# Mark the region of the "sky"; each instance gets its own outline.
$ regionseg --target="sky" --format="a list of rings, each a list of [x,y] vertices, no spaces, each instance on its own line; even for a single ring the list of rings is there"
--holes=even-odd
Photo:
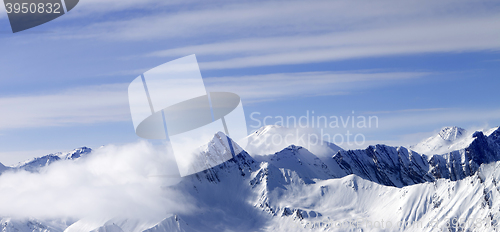
[[[378,117],[377,127],[363,128],[348,125],[337,128],[324,128],[326,134],[362,134],[365,142],[358,144],[338,144],[344,148],[364,148],[371,144],[410,145],[430,136],[444,126],[458,126],[471,130],[500,126],[500,107],[498,103],[500,60],[500,4],[496,1],[482,0],[404,1],[209,1],[175,0],[171,1],[81,0],[73,10],[53,21],[25,31],[12,34],[4,8],[0,5],[0,162],[8,166],[32,157],[83,146],[98,147],[102,145],[135,143],[142,140],[135,134],[128,106],[127,85],[142,73],[163,63],[192,54],[196,55],[205,84],[209,91],[228,91],[241,95],[249,133],[266,123],[274,124],[282,117],[322,116],[340,119]]]

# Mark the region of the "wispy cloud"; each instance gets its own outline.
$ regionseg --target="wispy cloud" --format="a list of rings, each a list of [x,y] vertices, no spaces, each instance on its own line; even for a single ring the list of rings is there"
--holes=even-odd
[[[222,43],[215,43],[184,47],[153,52],[145,56],[162,56],[173,57],[193,53],[215,57],[212,61],[205,62],[200,65],[203,69],[220,69],[294,64],[320,62],[370,57],[439,52],[456,52],[490,50],[500,50],[500,42],[497,38],[500,30],[500,17],[495,16],[466,19],[462,18],[456,19],[444,19],[379,28],[362,29],[304,36],[284,36],[227,41]]]
[[[314,72],[292,73],[283,73],[260,75],[233,77],[224,77],[208,78],[204,81],[209,91],[230,91],[239,94],[246,102],[272,100],[288,97],[305,96],[332,95],[347,94],[353,91],[369,88],[376,88],[382,85],[389,85],[394,83],[399,80],[405,80],[415,78],[419,78],[430,75],[430,73],[394,72],[365,72],[360,71],[356,72]]]
[[[339,128],[336,133],[344,134],[347,130],[354,134],[360,133],[371,139],[366,141],[361,145],[352,144],[352,146],[345,145],[345,148],[354,149],[360,149],[365,148],[369,145],[384,144],[395,146],[405,146],[414,145],[424,139],[436,134],[441,127],[450,126],[456,126],[465,128],[470,132],[481,130],[486,130],[500,125],[500,108],[483,109],[479,108],[450,108],[446,109],[440,109],[402,110],[387,112],[367,112],[370,116],[377,116],[379,123],[377,128]],[[376,140],[381,137],[388,139],[385,140]],[[401,133],[401,131],[407,131],[410,133]]]
[[[379,114],[387,114],[406,113],[416,113],[420,112],[439,111],[448,110],[451,108],[425,108],[421,109],[404,109],[400,110],[382,111],[370,111],[362,112],[362,114],[378,115]]]
[[[220,69],[320,62],[383,56],[439,52],[454,52],[496,50],[500,49],[498,5],[493,1],[449,1],[410,1],[402,2],[390,0],[372,2],[360,1],[243,1],[239,2],[221,1],[208,3],[200,1],[139,1],[98,1],[82,1],[71,17],[77,18],[89,14],[105,14],[116,12],[123,17],[101,17],[74,30],[67,28],[65,37],[74,38],[87,38],[91,37],[108,40],[133,41],[145,41],[172,40],[167,49],[150,52],[145,56],[161,56],[175,58],[193,53],[204,56],[205,62],[200,65],[204,69]],[[135,14],[123,14],[122,11],[140,11]]]
[[[7,97],[0,98],[0,111],[4,113],[0,115],[0,129],[27,128],[62,126],[108,122],[131,121],[128,103],[127,83],[119,84],[81,87],[51,94]],[[375,72],[369,71],[337,72],[279,73],[262,75],[206,78],[204,81],[208,91],[229,91],[239,94],[246,103],[275,100],[287,97],[349,94],[353,91],[369,88],[374,88],[384,85],[392,84],[396,81],[427,76],[430,73],[392,72]]]
[[[409,112],[397,114],[381,116],[379,117],[380,121],[380,129],[387,130],[395,129],[414,128],[421,126],[427,126],[427,127],[435,125],[439,127],[448,126],[461,126],[472,123],[477,125],[478,123],[482,124],[486,124],[491,121],[498,120],[500,117],[500,109],[496,108],[488,109],[472,109],[468,108],[466,109],[453,109],[434,111],[421,112],[413,113]]]
[[[191,54],[204,55],[203,62],[199,65],[204,69],[221,69],[324,62],[359,58],[440,52],[491,51],[500,49],[500,43],[498,39],[500,28],[498,11],[500,7],[491,0],[466,1],[462,0],[454,1],[450,0],[436,1],[425,0],[400,2],[393,0],[371,1],[326,1],[322,0],[306,1],[219,1],[207,3],[206,1],[135,1],[129,0],[121,1],[113,0],[103,1],[91,0],[81,2],[74,10],[64,17],[64,23],[59,24],[58,33],[45,35],[49,38],[75,38],[130,42],[147,41],[169,41],[164,49],[150,52],[143,55],[176,58]],[[90,21],[81,19],[91,16],[95,19]]]
[[[179,36],[188,37],[204,34],[226,34],[237,31],[242,31],[230,37],[247,37],[251,35],[261,36],[289,32],[294,34],[298,31],[316,33],[328,31],[355,31],[399,25],[406,25],[438,22],[448,19],[452,21],[463,19],[471,19],[496,15],[494,1],[478,1],[474,2],[466,1],[408,1],[404,3],[392,0],[372,2],[360,1],[326,1],[320,0],[304,2],[300,1],[219,1],[208,4],[201,1],[183,1],[184,7],[173,7],[160,1],[136,2],[127,0],[123,2],[113,1],[90,1],[86,4],[82,3],[82,9],[89,5],[89,12],[101,10],[113,11],[117,9],[131,10],[139,8],[157,10],[146,14],[138,14],[133,18],[125,17],[125,20],[106,20],[91,24],[94,29],[112,29],[108,32],[122,34],[114,39],[147,39],[175,37]],[[180,4],[179,1],[174,1],[173,5]]]
[[[112,85],[107,85],[93,86],[82,88],[69,89],[58,93],[39,95],[4,97],[0,98],[0,110],[2,113],[0,116],[0,129],[19,128],[56,126],[91,123],[125,121],[130,120],[128,105],[127,84],[116,84]]]

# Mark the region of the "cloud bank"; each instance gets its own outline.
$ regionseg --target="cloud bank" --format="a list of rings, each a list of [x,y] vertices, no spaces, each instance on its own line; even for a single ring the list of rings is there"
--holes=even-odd
[[[74,161],[62,161],[54,163],[38,173],[31,173],[23,171],[15,172],[4,172],[0,177],[0,216],[19,217],[33,217],[41,219],[98,217],[109,218],[115,217],[134,218],[163,217],[174,212],[187,212],[192,209],[187,198],[183,195],[173,190],[161,187],[169,184],[174,179],[162,178],[161,175],[175,174],[177,167],[168,154],[161,147],[157,148],[145,141],[121,146],[112,145],[100,148],[92,152],[88,157]]]

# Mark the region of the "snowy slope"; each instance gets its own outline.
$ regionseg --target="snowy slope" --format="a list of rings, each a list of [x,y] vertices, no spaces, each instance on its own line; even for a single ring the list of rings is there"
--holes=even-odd
[[[500,128],[500,127],[496,127],[489,129],[484,132],[485,137],[486,136],[489,136]]]
[[[87,232],[95,230],[106,225],[109,220],[110,219],[102,218],[84,218],[79,220],[67,227],[64,231],[65,232]]]
[[[465,148],[471,143],[473,139],[472,134],[468,134],[466,130],[462,128],[456,127],[443,127],[440,132],[435,135],[428,138],[417,144],[409,147],[411,149],[422,154],[432,155],[433,154],[441,154]]]
[[[92,232],[124,232],[120,227],[114,224],[110,224],[112,225],[105,225],[91,231]]]
[[[488,165],[484,165],[478,174],[459,181],[439,180],[433,183],[427,183],[399,188],[384,186],[365,180],[353,175],[338,179],[325,180],[305,187],[292,186],[276,201],[270,204],[281,212],[273,217],[266,231],[323,231],[329,229],[333,231],[363,231],[467,231],[494,231],[493,227],[499,230],[500,208],[500,188],[498,181],[500,177],[500,162]],[[453,223],[457,221],[462,223]]]
[[[268,216],[248,202],[256,198],[257,194],[253,191],[249,182],[251,174],[259,170],[259,164],[250,156],[244,150],[226,162],[201,172],[185,177],[179,184],[170,187],[179,190],[195,199],[196,211],[190,214],[181,214],[180,216],[186,221],[190,228],[194,228],[199,231],[255,231],[261,223],[265,222],[264,216]],[[234,140],[232,145],[238,147]],[[217,141],[217,137],[213,138]]]
[[[110,231],[113,230],[117,232],[118,228],[125,232],[141,232],[154,226],[158,224],[158,222],[165,218],[160,215],[154,217],[144,218],[111,218],[113,219],[96,217],[86,218],[81,219],[73,223],[64,230],[64,232],[76,232],[101,231],[106,230]]]
[[[10,168],[5,166],[1,163],[0,164],[0,173],[2,173],[2,172],[7,170]]]
[[[25,219],[17,219],[6,217],[4,218],[0,218],[0,231],[5,232],[62,232],[69,225],[64,221],[60,220],[46,221],[38,220],[33,218]]]
[[[472,231],[492,231],[493,226],[497,229],[500,218],[500,187],[497,182],[500,178],[500,163],[484,165],[477,174],[458,181],[451,181],[442,179],[432,183],[427,183],[398,188],[382,185],[351,175],[338,179],[320,180],[313,184],[305,184],[293,171],[281,170],[267,163],[263,163],[253,176],[246,177],[238,175],[220,182],[213,182],[206,179],[187,179],[183,184],[193,184],[187,193],[197,197],[198,211],[192,214],[165,219],[145,232],[186,231],[350,231],[358,231],[362,229],[366,231],[437,231],[442,228],[448,231],[456,231],[460,228]],[[222,171],[230,166],[226,166],[216,171],[222,176],[230,172]],[[456,217],[461,223],[448,225]],[[119,232],[118,228],[113,226],[112,231]],[[339,222],[345,227],[336,228]],[[359,224],[352,224],[355,220]]]
[[[281,151],[269,156],[265,156],[263,160],[279,168],[287,169],[295,171],[300,177],[309,183],[313,182],[314,179],[329,179],[337,177],[323,161],[303,147],[299,147],[294,145],[289,146]]]
[[[166,218],[159,223],[153,227],[146,230],[143,232],[184,232],[193,231],[183,219],[176,215],[173,216],[168,218]]]
[[[334,227],[333,222],[344,222],[356,219],[362,219],[366,221],[364,228],[369,231],[436,231],[432,222],[437,219],[435,226],[442,228],[447,226],[447,220],[454,217],[471,220],[480,220],[462,226],[475,231],[489,231],[484,226],[494,224],[500,219],[500,203],[495,203],[500,196],[500,187],[495,187],[500,178],[500,162],[482,165],[475,174],[456,181],[444,179],[398,188],[383,185],[352,175],[324,180],[316,179],[312,183],[298,173],[302,168],[294,162],[288,167],[278,167],[268,162],[262,162],[256,167],[249,156],[243,153],[226,165],[207,170],[206,175],[216,171],[218,178],[195,178],[182,181],[189,193],[196,198],[200,206],[200,212],[193,215],[182,215],[191,229],[206,231],[217,231],[221,230],[248,231],[260,230],[267,231],[322,231]],[[377,229],[367,222],[381,221],[392,222],[395,228]],[[249,171],[250,175],[231,175],[232,170],[240,170],[236,167]],[[414,225],[401,228],[395,226],[399,222],[410,222]],[[290,148],[282,151],[290,155]],[[335,228],[331,231],[347,231]],[[494,220],[480,221],[489,218]],[[400,153],[405,154],[400,147]],[[241,218],[247,218],[242,223]],[[238,165],[246,163],[251,165]],[[260,212],[255,211],[256,207]],[[450,231],[454,231],[450,226]]]

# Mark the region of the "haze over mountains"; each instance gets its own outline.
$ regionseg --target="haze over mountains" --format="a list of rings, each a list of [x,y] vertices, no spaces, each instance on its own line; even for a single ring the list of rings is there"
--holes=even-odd
[[[191,209],[181,212],[160,213],[145,217],[101,216],[91,215],[81,218],[73,218],[62,215],[58,218],[15,218],[4,214],[9,210],[1,210],[2,217],[1,226],[3,232],[47,231],[110,231],[123,232],[212,231],[347,231],[361,228],[366,231],[435,231],[439,228],[451,231],[491,231],[498,226],[500,218],[500,168],[500,129],[496,128],[483,132],[468,133],[464,130],[456,127],[443,128],[438,134],[414,146],[418,151],[428,150],[423,154],[409,148],[375,145],[359,150],[337,150],[329,156],[318,156],[304,147],[291,145],[274,153],[251,154],[260,147],[271,150],[277,147],[265,144],[265,140],[284,129],[267,126],[249,136],[257,145],[244,150],[233,141],[233,146],[242,152],[230,160],[201,172],[182,178],[179,183],[170,184],[160,181],[164,191],[175,190],[184,196],[173,199]],[[78,163],[97,156],[88,148],[80,148],[68,153],[44,156],[12,167],[6,167],[0,177],[0,191],[6,191],[9,186],[2,185],[5,174],[28,173],[39,175],[49,171],[54,164],[62,161]],[[204,154],[210,156],[230,153],[230,148],[223,143],[225,135],[217,132]],[[326,148],[336,148],[331,144],[327,144]],[[165,192],[165,197],[173,197]]]

